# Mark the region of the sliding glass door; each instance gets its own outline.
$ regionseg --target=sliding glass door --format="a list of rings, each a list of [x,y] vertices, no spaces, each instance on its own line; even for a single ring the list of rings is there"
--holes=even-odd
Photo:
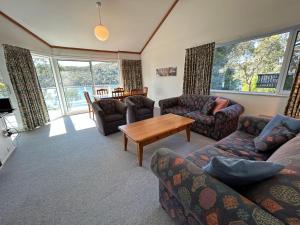
[[[39,82],[42,89],[43,95],[46,103],[50,118],[52,120],[61,116],[62,115],[61,106],[58,95],[58,93],[55,81],[53,72],[50,61],[50,58],[45,56],[32,55],[33,60],[36,70]]]
[[[119,66],[118,62],[114,62],[106,61],[98,62],[93,61],[91,64],[92,71],[95,89],[107,89],[110,94],[112,90],[117,87],[120,87],[120,83]]]
[[[90,62],[86,61],[72,61],[58,60],[58,65],[62,83],[67,109],[68,112],[71,113],[85,111],[87,110],[87,104],[83,92],[88,91],[92,99],[93,97],[93,81],[90,68]]]

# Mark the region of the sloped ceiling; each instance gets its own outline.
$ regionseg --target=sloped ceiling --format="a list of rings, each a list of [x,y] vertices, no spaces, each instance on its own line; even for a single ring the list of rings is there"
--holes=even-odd
[[[98,22],[98,13],[96,5],[96,0],[25,0],[21,1],[17,0],[0,0],[0,10],[13,19],[51,45],[58,46],[115,51],[127,51],[140,52],[143,47],[151,35],[174,2],[174,0],[106,0],[102,0],[101,15],[103,24],[108,27],[110,34],[110,38],[105,42],[101,42],[96,39],[93,32],[95,26]]]

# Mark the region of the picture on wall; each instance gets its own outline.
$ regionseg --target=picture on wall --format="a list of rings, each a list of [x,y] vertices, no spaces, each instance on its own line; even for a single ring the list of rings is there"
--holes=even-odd
[[[156,74],[159,76],[176,76],[177,74],[177,67],[169,67],[165,68],[162,68],[156,69]]]

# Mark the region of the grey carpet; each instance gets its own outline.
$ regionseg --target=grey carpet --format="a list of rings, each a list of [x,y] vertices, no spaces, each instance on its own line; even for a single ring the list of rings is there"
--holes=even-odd
[[[160,206],[158,200],[158,180],[152,173],[149,168],[151,156],[157,148],[166,147],[184,155],[197,149],[202,146],[213,143],[211,139],[192,133],[191,142],[187,143],[184,133],[174,135],[146,147],[144,157],[144,167],[138,167],[136,163],[135,146],[130,142],[128,146],[128,152],[123,151],[122,133],[118,133],[105,137],[99,134],[95,127],[80,130],[76,129],[76,120],[85,125],[91,123],[87,115],[83,114],[64,118],[56,121],[56,125],[60,123],[65,124],[66,134],[49,137],[51,124],[31,132],[23,133],[19,140],[18,147],[0,171],[0,225],[7,225],[103,225],[109,225],[162,224],[166,225],[174,223]]]

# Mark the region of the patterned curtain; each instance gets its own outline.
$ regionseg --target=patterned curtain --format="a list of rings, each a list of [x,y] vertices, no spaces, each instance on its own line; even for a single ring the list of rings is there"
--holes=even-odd
[[[299,63],[298,69],[294,82],[287,105],[285,111],[285,115],[299,119],[300,119],[300,65]]]
[[[3,45],[7,68],[16,96],[18,103],[24,127],[25,130],[31,130],[35,128],[43,125],[49,121],[49,117],[47,109],[40,85],[37,76],[33,62],[32,57],[29,50],[13,46]]]
[[[213,58],[214,53],[215,43],[211,43],[192,48],[186,50],[185,62],[184,75],[183,94],[195,94],[210,95],[210,88],[212,68]]]
[[[122,73],[124,85],[124,89],[127,91],[129,91],[133,89],[139,89],[143,88],[142,73],[142,69],[141,60],[122,60]]]

